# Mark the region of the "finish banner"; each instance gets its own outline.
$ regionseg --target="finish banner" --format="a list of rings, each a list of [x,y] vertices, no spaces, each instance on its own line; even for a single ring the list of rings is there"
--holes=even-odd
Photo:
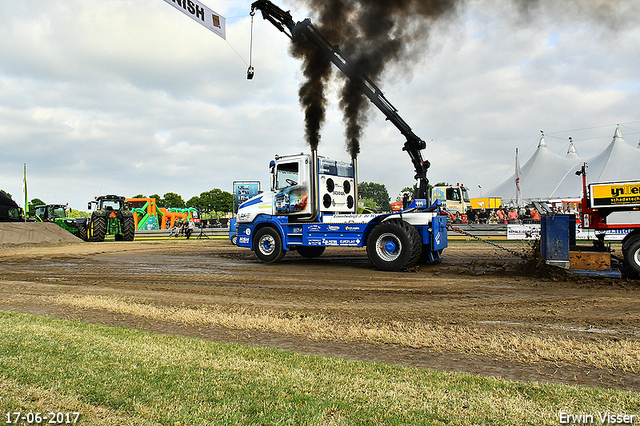
[[[617,207],[615,206],[627,207],[640,206],[640,181],[624,182],[601,184],[590,184],[591,204],[593,208],[604,207]]]
[[[224,39],[226,40],[226,19],[203,4],[196,0],[163,0],[182,12]]]

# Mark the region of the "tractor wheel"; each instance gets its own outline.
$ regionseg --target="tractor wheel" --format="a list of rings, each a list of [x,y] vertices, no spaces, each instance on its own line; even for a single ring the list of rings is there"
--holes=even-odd
[[[627,265],[634,271],[636,275],[640,276],[640,238],[635,241],[631,243],[624,253],[624,257]]]
[[[90,227],[92,228],[91,233],[90,241],[95,242],[103,242],[105,238],[106,234],[106,223],[107,219],[103,216],[96,216],[92,218]]]
[[[367,253],[370,260],[378,269],[392,271],[404,269],[412,267],[417,263],[420,257],[422,249],[422,242],[419,233],[413,226],[402,220],[394,219],[382,223],[375,227],[369,236],[367,242]]]
[[[122,217],[121,224],[124,241],[133,241],[135,237],[135,224],[133,216]]]
[[[78,237],[82,239],[84,241],[88,241],[87,231],[87,227],[86,223],[80,223],[76,225],[78,230]]]
[[[297,248],[297,252],[303,257],[310,259],[315,258],[321,255],[322,255],[325,250],[325,246],[303,246]]]
[[[283,258],[286,253],[283,247],[282,239],[277,229],[272,227],[265,227],[256,232],[254,239],[254,250],[258,258],[264,262],[273,263],[277,262]]]

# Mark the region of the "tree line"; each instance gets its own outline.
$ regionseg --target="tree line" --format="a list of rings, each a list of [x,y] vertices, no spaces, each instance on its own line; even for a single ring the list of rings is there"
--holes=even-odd
[[[182,196],[173,192],[166,193],[162,196],[155,194],[148,196],[141,194],[126,198],[156,198],[156,207],[167,208],[195,208],[200,212],[203,218],[216,218],[224,216],[233,211],[233,203],[234,197],[232,193],[217,188],[203,192],[198,196],[194,196],[185,202]],[[33,198],[29,203],[29,211],[28,216],[32,218],[35,214],[35,206],[49,204],[38,198]],[[71,217],[78,217],[89,216],[89,213],[79,210],[72,210],[69,215]],[[4,190],[0,190],[4,194],[13,199],[11,195]],[[49,203],[53,205],[58,203]]]
[[[216,188],[209,191],[202,192],[199,196],[194,196],[185,202],[181,195],[172,192],[166,193],[162,196],[157,194],[153,194],[148,197],[139,194],[130,198],[155,198],[157,207],[170,208],[184,208],[189,207],[194,208],[204,215],[209,215],[216,217],[223,216],[233,211],[233,203],[234,197],[232,193]]]

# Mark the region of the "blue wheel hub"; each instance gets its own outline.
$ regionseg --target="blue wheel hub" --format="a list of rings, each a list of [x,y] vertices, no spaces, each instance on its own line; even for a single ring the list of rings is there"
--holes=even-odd
[[[395,242],[396,241],[386,241],[384,245],[384,249],[389,253],[393,253],[397,250],[397,246]]]

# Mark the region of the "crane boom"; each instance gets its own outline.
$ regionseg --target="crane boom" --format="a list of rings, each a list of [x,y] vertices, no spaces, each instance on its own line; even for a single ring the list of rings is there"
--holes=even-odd
[[[403,149],[409,155],[415,170],[415,178],[418,182],[415,198],[429,200],[427,172],[430,165],[429,161],[423,159],[421,151],[426,148],[426,143],[413,132],[410,127],[400,116],[397,109],[389,102],[382,92],[370,78],[358,71],[346,55],[340,50],[338,46],[332,45],[328,41],[308,19],[296,23],[289,12],[284,11],[268,0],[258,0],[251,4],[251,13],[254,14],[256,9],[262,11],[262,16],[290,38],[294,43],[300,41],[304,37],[311,42],[319,49],[327,54],[332,63],[338,67],[385,116],[387,120],[394,124],[406,139]]]

